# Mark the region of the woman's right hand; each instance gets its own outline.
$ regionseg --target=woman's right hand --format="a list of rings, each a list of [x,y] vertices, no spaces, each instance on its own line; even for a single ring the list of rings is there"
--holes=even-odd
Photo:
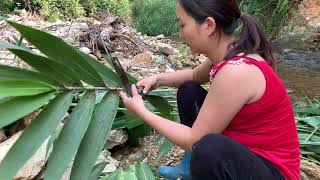
[[[157,88],[158,86],[158,76],[156,75],[154,75],[149,77],[143,78],[139,78],[139,80],[136,85],[140,88],[143,88],[143,94],[148,94],[148,92],[152,90]]]

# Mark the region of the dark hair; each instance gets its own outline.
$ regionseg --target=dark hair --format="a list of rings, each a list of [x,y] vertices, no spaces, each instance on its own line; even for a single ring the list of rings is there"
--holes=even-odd
[[[270,66],[275,67],[275,60],[272,54],[270,45],[265,37],[263,32],[261,28],[255,20],[249,15],[241,12],[235,0],[179,0],[179,3],[187,13],[195,19],[199,23],[203,23],[207,17],[212,17],[215,19],[217,27],[220,33],[222,32],[228,35],[232,35],[236,30],[238,26],[238,20],[241,19],[243,23],[242,26],[242,30],[239,39],[234,42],[229,46],[230,48],[229,52],[224,59],[230,58],[240,53],[244,53],[245,55],[251,53],[257,53],[263,57],[269,64]]]

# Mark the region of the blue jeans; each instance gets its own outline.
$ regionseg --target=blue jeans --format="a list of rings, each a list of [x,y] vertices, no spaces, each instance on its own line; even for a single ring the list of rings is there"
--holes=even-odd
[[[212,179],[221,180],[283,180],[284,178],[280,172],[275,168],[271,162],[251,152],[248,148],[229,138],[220,134],[208,134],[195,143],[194,143],[192,151],[190,165],[191,179],[196,180],[214,180]],[[178,109],[181,123],[190,127],[191,127],[195,120],[207,94],[207,91],[201,87],[199,83],[193,82],[187,82],[180,86],[177,95]]]

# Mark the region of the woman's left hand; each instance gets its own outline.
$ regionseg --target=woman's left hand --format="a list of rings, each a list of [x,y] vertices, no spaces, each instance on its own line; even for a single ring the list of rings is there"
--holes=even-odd
[[[141,95],[138,94],[136,86],[133,84],[131,88],[132,90],[132,97],[129,97],[122,91],[119,92],[121,99],[122,99],[125,106],[130,113],[136,116],[140,117],[143,112],[147,110],[144,104],[144,102]]]

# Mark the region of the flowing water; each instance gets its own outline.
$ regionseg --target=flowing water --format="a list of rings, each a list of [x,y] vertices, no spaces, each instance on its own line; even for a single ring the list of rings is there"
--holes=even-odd
[[[311,99],[315,98],[320,100],[320,51],[311,50],[307,45],[301,44],[287,43],[279,42],[274,44],[273,43],[273,47],[276,57],[280,62],[278,66],[277,71],[279,75],[285,84],[289,91],[291,97],[295,100],[301,100],[306,97]]]

